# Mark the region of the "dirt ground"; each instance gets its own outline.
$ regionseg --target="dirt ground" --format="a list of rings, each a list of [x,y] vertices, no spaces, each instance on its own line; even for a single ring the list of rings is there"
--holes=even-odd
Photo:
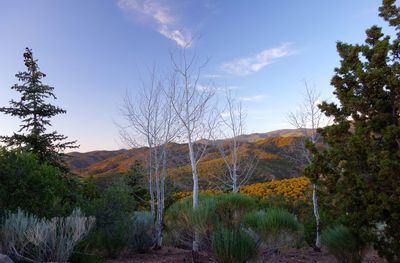
[[[276,263],[280,262],[289,263],[310,263],[314,262],[333,263],[337,263],[337,260],[330,254],[326,251],[319,252],[315,252],[313,249],[309,248],[310,249],[290,249],[283,252],[279,254],[270,256],[266,255],[258,262],[267,262]],[[385,263],[385,261],[380,258],[374,251],[369,251],[365,256],[363,263]]]
[[[126,263],[130,262],[145,263],[188,263],[192,262],[192,254],[190,250],[183,249],[171,247],[163,247],[162,249],[153,251],[149,253],[143,254],[136,254],[128,258],[124,257],[116,260],[107,261],[107,263]],[[203,263],[216,262],[211,258],[207,254],[201,253],[200,256],[200,262]]]
[[[259,263],[264,262],[273,263],[316,263],[320,262],[325,263],[337,263],[336,259],[326,251],[316,252],[311,249],[291,249],[280,252],[279,254],[272,254],[265,251],[259,255],[259,257],[252,262]],[[145,263],[188,263],[192,262],[192,256],[191,251],[172,247],[165,247],[160,250],[145,254],[138,254],[128,257],[123,257],[119,259],[106,261],[109,263],[126,263],[130,262]],[[378,257],[374,251],[369,251],[366,256],[363,262],[366,263],[385,263],[385,261]],[[200,255],[200,263],[206,263],[217,262],[212,257],[204,253]]]

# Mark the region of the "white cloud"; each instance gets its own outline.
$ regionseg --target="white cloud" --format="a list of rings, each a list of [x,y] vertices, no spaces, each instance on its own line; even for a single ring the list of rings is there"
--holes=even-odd
[[[196,88],[197,90],[202,91],[211,91],[216,90],[216,87],[207,85],[199,84],[198,84]]]
[[[189,38],[183,35],[183,33],[179,30],[171,30],[167,27],[166,26],[162,26],[162,27],[158,32],[164,36],[176,42],[177,45],[183,48],[185,47],[189,47],[191,43]]]
[[[221,114],[221,117],[225,118],[230,116],[230,113],[228,112],[221,112],[220,116]]]
[[[290,44],[287,43],[275,48],[266,49],[257,54],[247,57],[233,60],[233,61],[221,64],[221,69],[228,73],[236,75],[246,75],[252,73],[257,72],[267,65],[272,63],[275,59],[284,57],[292,54],[293,50],[290,48]]]
[[[209,78],[212,79],[217,78],[221,78],[222,76],[223,75],[215,74],[208,74],[204,75],[205,78]]]
[[[216,92],[223,92],[227,90],[236,90],[242,88],[239,86],[220,86],[212,85],[198,84],[196,88],[200,91],[212,91],[212,90]]]
[[[267,96],[262,94],[258,95],[257,95],[245,97],[241,97],[240,99],[244,101],[250,102],[251,101],[261,101],[267,98]]]
[[[160,2],[155,0],[117,0],[117,4],[119,8],[125,12],[130,13],[139,14],[151,22],[157,32],[171,40],[173,40],[180,48],[189,47],[191,43],[191,37],[189,32],[179,29],[178,30],[177,18],[170,9],[164,2]]]

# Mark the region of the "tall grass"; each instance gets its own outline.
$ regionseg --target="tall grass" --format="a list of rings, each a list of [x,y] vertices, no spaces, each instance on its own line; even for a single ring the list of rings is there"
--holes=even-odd
[[[218,226],[214,231],[211,237],[212,243],[212,249],[214,253],[214,256],[219,263],[242,263],[246,262],[256,256],[258,252],[259,243],[244,231],[239,228],[227,228],[222,226]]]
[[[250,213],[245,216],[243,221],[245,225],[249,227],[253,232],[261,237],[261,238],[269,247],[278,249],[284,246],[288,246],[294,244],[296,241],[302,228],[301,224],[298,221],[294,215],[285,210],[277,208],[271,208],[264,211],[258,211]]]
[[[216,223],[216,217],[215,212],[216,202],[215,198],[206,194],[199,194],[199,205],[195,212],[193,211],[192,198],[190,197],[185,198],[175,203],[166,211],[165,218],[165,222],[168,238],[172,244],[180,247],[189,248],[192,246],[194,231],[196,231],[200,234],[203,241],[200,245],[207,248],[209,246],[207,238],[212,231],[213,227]]]
[[[340,263],[361,263],[364,255],[365,245],[352,233],[350,229],[342,225],[334,226],[323,231],[321,240],[323,245],[333,254]]]
[[[249,196],[238,193],[231,193],[227,194],[221,194],[215,196],[216,200],[216,205],[214,215],[218,217],[219,222],[223,224],[228,227],[234,227],[240,224],[244,215],[248,213],[257,209],[257,199]]]
[[[191,247],[193,238],[194,230],[201,235],[202,243],[203,248],[209,248],[210,244],[210,236],[214,229],[218,225],[223,225],[226,227],[231,227],[238,226],[245,214],[256,209],[257,203],[255,199],[251,197],[236,193],[237,194],[221,194],[215,195],[199,194],[199,207],[193,212],[191,197],[184,198],[174,204],[166,211],[165,222],[170,241],[175,245],[186,247]]]

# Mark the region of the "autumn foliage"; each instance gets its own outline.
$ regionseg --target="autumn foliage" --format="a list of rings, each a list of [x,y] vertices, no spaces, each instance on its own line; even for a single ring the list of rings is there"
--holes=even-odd
[[[302,200],[307,201],[307,194],[310,189],[310,180],[306,177],[302,176],[302,177],[278,180],[274,180],[267,182],[257,183],[248,185],[241,187],[240,192],[247,195],[259,198],[266,198],[272,196],[281,196],[289,200]],[[192,192],[177,192],[173,193],[173,200],[178,200],[188,196],[191,196]],[[223,192],[221,190],[213,189],[205,189],[200,191],[201,193],[216,194]]]
[[[308,178],[302,176],[302,177],[287,179],[277,180],[273,180],[269,182],[256,183],[251,185],[243,186],[240,191],[242,193],[253,196],[261,198],[267,197],[271,195],[280,195],[288,199],[301,199],[305,200],[307,192],[310,188],[310,182]]]

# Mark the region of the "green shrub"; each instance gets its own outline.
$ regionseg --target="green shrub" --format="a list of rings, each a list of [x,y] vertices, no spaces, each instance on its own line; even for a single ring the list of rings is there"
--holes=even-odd
[[[231,193],[225,194],[216,195],[216,205],[215,212],[213,211],[218,217],[219,222],[227,226],[231,227],[239,225],[244,215],[249,212],[256,210],[257,206],[257,200],[253,197],[237,193]]]
[[[273,208],[278,208],[286,210],[291,213],[297,216],[299,220],[299,221],[303,222],[307,217],[309,213],[313,208],[311,203],[309,203],[302,199],[290,199],[286,198],[282,195],[276,194],[272,194],[265,197],[263,197],[260,201],[260,207],[264,209]],[[311,196],[310,196],[308,200],[311,200]]]
[[[199,194],[199,205],[196,211],[193,211],[192,197],[189,197],[182,199],[170,206],[165,215],[165,223],[168,234],[169,241],[174,245],[186,248],[191,248],[195,229],[199,232],[203,241],[200,245],[204,248],[209,245],[207,240],[215,224],[217,219],[215,215],[216,199],[214,196]]]
[[[271,194],[261,198],[260,203],[261,207],[266,208],[281,208],[290,211],[291,205],[291,203],[287,201],[283,195],[277,194]]]
[[[232,229],[221,226],[218,226],[214,231],[211,236],[212,243],[212,247],[214,254],[214,256],[219,263],[239,263],[246,262],[252,258],[257,255],[258,251],[259,243],[252,237],[240,228],[234,228]]]
[[[218,199],[211,196],[205,195],[199,201],[199,205],[196,210],[191,209],[189,213],[189,224],[199,233],[204,237],[208,236],[210,232],[211,232],[218,221],[218,217],[216,215],[216,210],[218,203]]]
[[[0,148],[0,213],[7,211],[15,211],[19,208],[36,216],[50,218],[56,216],[65,216],[71,213],[74,207],[80,206],[83,199],[80,195],[81,189],[81,185],[79,181],[64,174],[57,168],[47,164],[42,164],[37,160],[33,154],[19,150],[6,151]]]
[[[132,225],[131,223],[130,231],[129,244],[129,248],[135,252],[144,253],[148,251],[154,244],[154,232],[155,234],[154,219],[150,212],[135,212],[133,216]]]
[[[191,196],[180,200],[171,205],[166,211],[165,215],[164,220],[168,234],[168,240],[174,245],[181,247],[190,248],[193,235],[193,229],[190,224],[189,220],[190,214],[192,210],[192,203]],[[203,198],[200,194],[199,199]]]
[[[129,230],[132,223],[132,215],[136,208],[136,204],[130,194],[130,192],[126,187],[118,186],[111,186],[104,191],[101,197],[92,201],[86,209],[89,214],[96,217],[96,225],[94,231],[86,240],[88,246],[94,249],[99,249],[104,251],[104,257],[117,257],[121,251],[128,247],[130,232]]]
[[[215,227],[221,224],[227,227],[231,227],[238,226],[243,217],[247,212],[255,210],[257,206],[257,202],[254,198],[244,195],[236,193],[237,194],[223,194],[215,195],[199,194],[199,206],[194,212],[192,205],[192,197],[188,197],[180,200],[171,206],[166,212],[165,221],[167,228],[169,240],[175,245],[190,248],[193,240],[194,230],[200,234],[201,240],[200,246],[207,250],[210,246],[210,235]]]
[[[364,255],[365,245],[352,233],[350,229],[342,225],[337,226],[328,228],[322,232],[322,236],[321,240],[323,245],[326,246],[330,253],[332,253],[340,263],[361,263]]]
[[[304,237],[304,241],[311,247],[315,247],[316,231],[316,222],[314,214],[312,209],[310,209],[309,212],[303,221],[304,231],[303,235]],[[322,207],[319,208],[320,222],[323,229],[324,229],[334,225],[338,220],[337,218],[334,219],[327,209],[323,209]]]
[[[247,214],[244,218],[244,223],[255,233],[260,236],[265,243],[270,247],[277,248],[293,244],[296,242],[298,235],[302,227],[294,215],[285,210],[276,208],[271,208],[264,211],[258,211]]]

